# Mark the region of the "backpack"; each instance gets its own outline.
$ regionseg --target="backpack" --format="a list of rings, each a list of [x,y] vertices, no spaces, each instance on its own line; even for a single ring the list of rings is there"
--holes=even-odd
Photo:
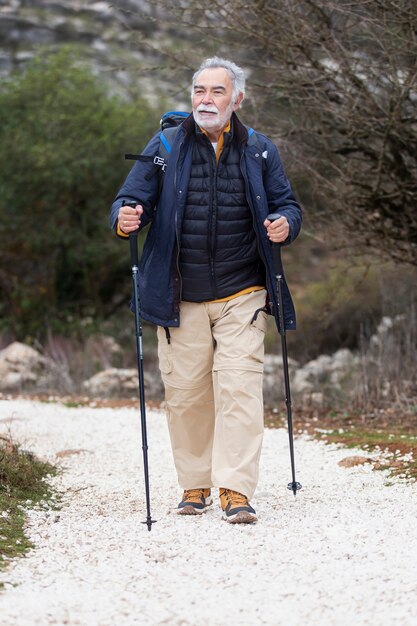
[[[137,160],[147,162],[153,161],[155,167],[145,176],[145,180],[148,180],[159,171],[161,173],[165,172],[167,166],[169,154],[179,127],[190,114],[182,111],[168,111],[160,118],[160,127],[161,131],[160,138],[160,143],[158,153],[155,157],[135,154],[125,154],[125,159],[130,160]],[[248,145],[258,145],[258,139],[256,133],[253,128],[248,128]],[[160,179],[160,186],[162,186],[162,176]]]
[[[160,125],[162,131],[160,136],[159,157],[164,163],[158,163],[162,168],[163,173],[165,171],[169,154],[179,126],[189,115],[189,113],[178,111],[170,111],[161,116]]]
[[[165,172],[167,164],[167,159],[170,152],[173,141],[179,126],[189,115],[189,113],[178,111],[168,111],[161,117],[160,124],[161,133],[160,138],[160,144],[158,153],[155,157],[138,154],[133,154],[129,153],[124,155],[126,160],[133,160],[145,162],[153,162],[155,166],[145,176],[145,180],[148,180],[159,171]]]

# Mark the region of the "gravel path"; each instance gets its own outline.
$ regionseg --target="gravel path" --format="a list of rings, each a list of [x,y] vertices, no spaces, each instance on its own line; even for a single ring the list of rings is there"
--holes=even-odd
[[[7,585],[0,595],[0,626],[70,625],[99,626],[161,625],[180,626],[270,625],[274,626],[415,625],[417,621],[417,485],[396,480],[390,487],[385,472],[372,471],[370,464],[349,469],[338,467],[338,460],[357,453],[300,437],[296,442],[297,478],[304,486],[295,499],[285,487],[290,478],[287,431],[270,429],[265,433],[260,482],[253,503],[259,515],[258,525],[234,526],[222,521],[217,501],[203,517],[191,518],[176,515],[175,510],[180,494],[173,467],[164,414],[148,410],[148,431],[151,477],[152,514],[158,520],[150,533],[142,523],[145,517],[138,410],[75,408],[23,401],[0,401],[0,432],[8,431],[27,448],[56,463],[58,451],[79,450],[58,460],[65,471],[52,482],[65,493],[63,510],[30,512],[28,534],[38,547],[25,558],[17,560],[0,578]]]

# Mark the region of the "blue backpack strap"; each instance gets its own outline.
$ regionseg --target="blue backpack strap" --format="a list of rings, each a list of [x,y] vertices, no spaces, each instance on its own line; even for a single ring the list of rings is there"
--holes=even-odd
[[[153,157],[148,155],[138,154],[125,154],[125,159],[146,162],[153,162],[154,167],[150,169],[144,177],[148,181],[156,174],[160,175],[165,171],[173,142],[177,131],[182,122],[189,116],[189,113],[180,111],[169,111],[162,116],[160,122],[161,128],[159,148],[158,153]],[[162,180],[162,175],[159,179]]]
[[[247,145],[250,146],[257,146],[261,151],[261,145],[258,136],[256,132],[253,128],[247,128],[248,134],[248,138]],[[266,152],[262,154],[262,174],[264,175],[267,167],[267,163],[266,161],[267,157],[267,153]]]
[[[257,135],[253,128],[247,128],[248,134],[248,145],[257,145],[259,144]]]
[[[169,155],[171,151],[174,140],[177,132],[180,126],[175,127],[169,127],[162,131],[160,137],[159,156],[164,160],[165,164]]]

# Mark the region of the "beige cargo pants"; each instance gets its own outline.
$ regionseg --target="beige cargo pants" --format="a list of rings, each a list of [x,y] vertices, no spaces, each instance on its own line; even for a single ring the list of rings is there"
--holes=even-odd
[[[179,484],[183,489],[217,487],[223,487],[237,491],[251,498],[256,488],[263,432],[263,405],[262,386],[266,314],[262,311],[253,319],[256,311],[265,305],[266,292],[262,289],[222,303],[181,303],[181,327],[170,329],[170,343],[163,328],[158,327],[158,348],[160,369],[165,388],[167,416],[172,448]]]

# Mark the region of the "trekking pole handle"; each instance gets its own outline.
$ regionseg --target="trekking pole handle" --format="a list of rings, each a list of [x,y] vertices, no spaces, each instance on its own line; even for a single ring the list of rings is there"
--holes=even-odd
[[[281,214],[277,213],[270,213],[272,214],[268,214],[267,219],[272,222],[280,218],[281,216]]]
[[[130,252],[131,256],[132,266],[139,266],[138,248],[137,243],[138,231],[134,231],[134,232],[129,234]],[[135,201],[123,201],[122,206],[128,206],[134,209],[138,203]]]
[[[272,243],[273,250],[274,268],[275,274],[277,275],[281,273],[281,245],[278,243]],[[282,217],[280,213],[272,213],[267,215],[267,219],[272,222]]]

